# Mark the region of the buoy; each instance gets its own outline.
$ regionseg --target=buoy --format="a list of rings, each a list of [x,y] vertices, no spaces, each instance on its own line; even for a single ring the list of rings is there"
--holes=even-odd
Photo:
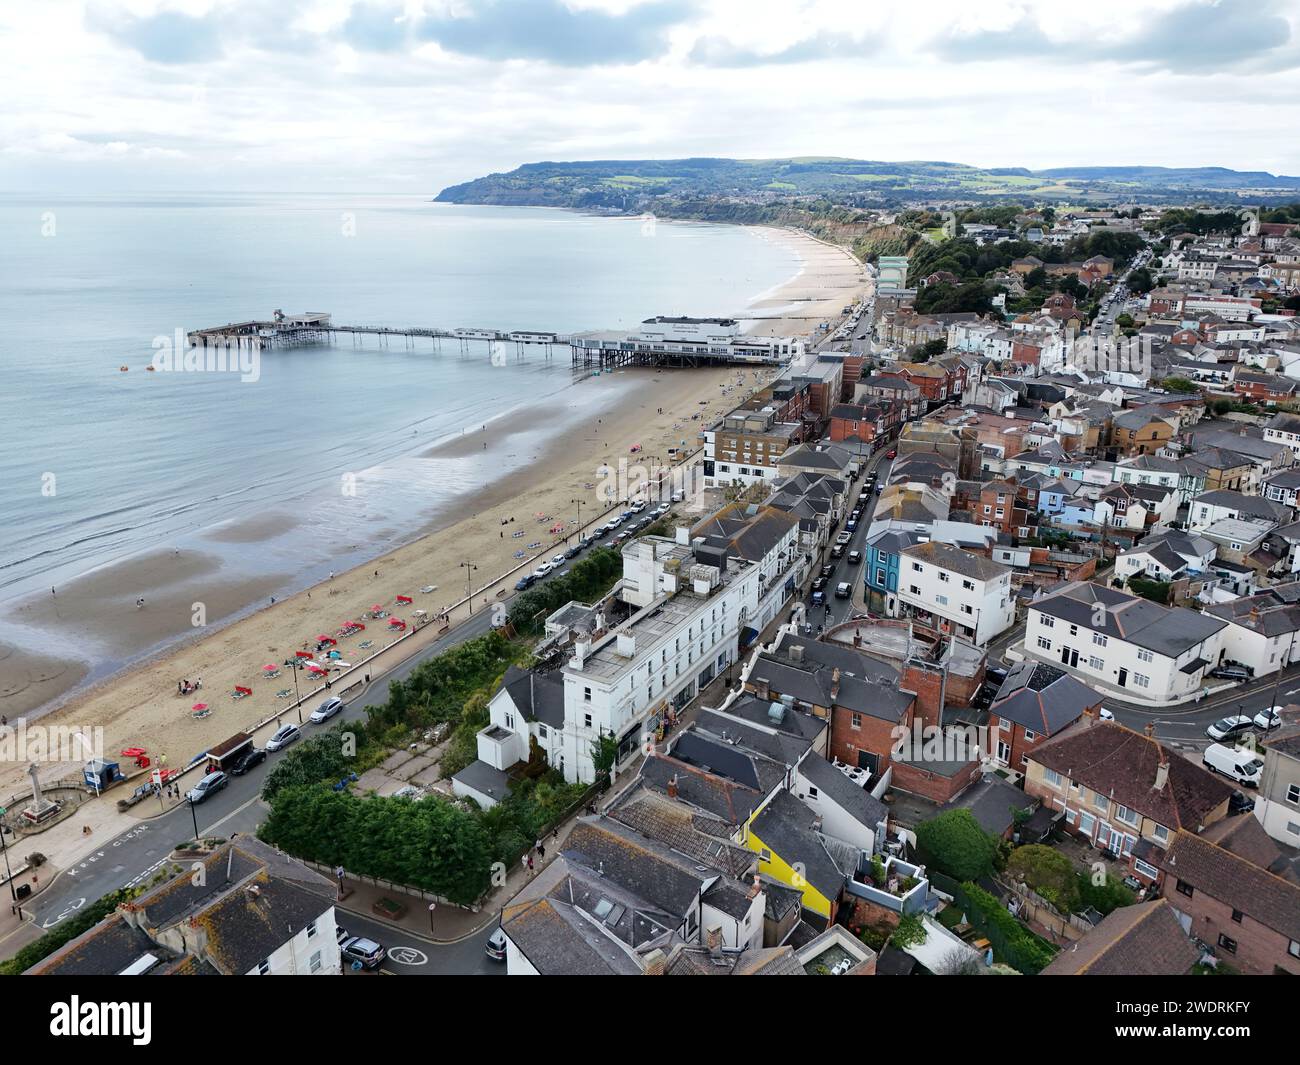
[[[120,372],[128,372],[129,367],[125,365],[119,367]]]

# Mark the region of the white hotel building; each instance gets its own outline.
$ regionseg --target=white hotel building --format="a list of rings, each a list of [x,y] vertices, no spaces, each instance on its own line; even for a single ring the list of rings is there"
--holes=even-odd
[[[1224,659],[1226,621],[1187,608],[1169,608],[1133,595],[1089,582],[1074,582],[1057,592],[1036,601],[1029,606],[1024,645],[1025,655],[1066,669],[1083,682],[1098,685],[1136,701],[1166,704],[1193,697],[1204,685],[1206,675]]]
[[[568,659],[556,673],[510,678],[489,704],[490,724],[478,734],[478,761],[452,779],[454,790],[488,805],[504,796],[506,770],[528,757],[530,736],[568,782],[590,783],[596,777],[592,744],[601,736],[613,736],[618,743],[617,771],[641,754],[645,736],[654,734],[666,713],[680,710],[736,658],[741,632],[754,625],[759,610],[762,567],[699,540],[692,546],[687,528],[678,528],[676,540],[648,535],[632,541],[623,549],[624,575],[614,594],[633,611],[625,621],[606,629],[598,615],[571,645]],[[554,616],[572,611],[592,613],[592,608],[572,603]]]

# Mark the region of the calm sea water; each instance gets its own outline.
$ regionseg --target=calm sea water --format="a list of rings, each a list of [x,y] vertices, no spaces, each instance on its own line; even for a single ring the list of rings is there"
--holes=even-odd
[[[146,373],[156,340],[181,330],[302,310],[329,311],[336,322],[557,330],[628,328],[652,314],[734,315],[798,270],[793,254],[741,228],[658,223],[649,233],[639,220],[594,218],[547,210],[455,207],[396,197],[161,197],[0,202],[0,435],[0,600],[7,602],[134,553],[193,540],[218,523],[276,509],[304,518],[317,542],[374,533],[401,540],[471,487],[466,463],[417,464],[411,456],[440,439],[531,404],[599,403],[600,394],[574,384],[567,348],[548,361],[538,350],[494,367],[481,346],[465,357],[448,341],[436,355],[430,343],[299,348],[262,353],[259,382],[246,384],[233,374]],[[368,489],[363,528],[346,511],[319,505],[347,472],[360,473]],[[260,561],[278,573],[296,564],[302,582],[328,563],[299,536],[279,557]],[[561,417],[518,443],[519,460],[539,435],[566,431]]]

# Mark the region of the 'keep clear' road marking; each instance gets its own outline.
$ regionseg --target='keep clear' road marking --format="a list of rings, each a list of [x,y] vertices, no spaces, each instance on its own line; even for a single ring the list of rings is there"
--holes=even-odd
[[[389,949],[387,957],[397,964],[407,966],[417,966],[427,964],[429,959],[426,954],[415,948],[407,946],[401,946]]]

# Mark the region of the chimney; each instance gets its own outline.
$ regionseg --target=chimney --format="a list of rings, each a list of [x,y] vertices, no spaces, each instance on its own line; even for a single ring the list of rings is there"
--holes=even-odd
[[[678,779],[675,773],[670,779],[667,786],[667,794],[669,798],[674,799],[678,798]]]
[[[1154,732],[1154,723],[1147,723],[1144,728],[1145,735],[1149,738],[1153,738]]]
[[[721,926],[717,925],[713,925],[705,930],[705,944],[711,955],[720,956],[722,951],[722,933]]]
[[[803,663],[804,648],[801,644],[790,647],[789,655],[790,661],[794,663]]]
[[[760,874],[755,873],[752,879],[752,884],[748,896],[751,899],[755,898],[762,890]]]
[[[1158,746],[1159,760],[1155,776],[1154,787],[1155,791],[1162,791],[1168,782],[1169,767],[1167,755],[1163,746]]]
[[[766,701],[770,699],[770,694],[769,681],[765,678],[756,678],[753,682],[755,695],[758,699]]]
[[[655,949],[646,955],[644,959],[644,975],[666,975],[667,957],[662,949]]]
[[[831,681],[830,695],[833,703],[837,701],[840,687],[841,671],[837,666],[833,671]]]

